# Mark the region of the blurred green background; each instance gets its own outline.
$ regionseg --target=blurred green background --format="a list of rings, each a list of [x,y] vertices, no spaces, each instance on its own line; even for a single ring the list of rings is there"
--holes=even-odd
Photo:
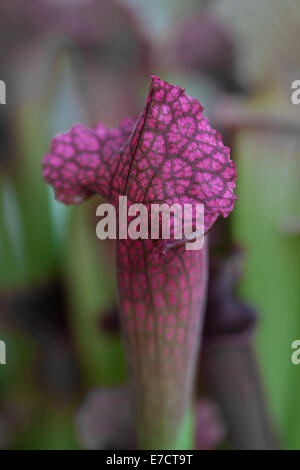
[[[228,222],[231,240],[245,248],[244,271],[238,287],[238,295],[257,310],[256,351],[268,407],[281,447],[288,449],[300,449],[300,367],[291,363],[291,343],[300,337],[300,209],[300,107],[291,103],[292,82],[300,78],[300,4],[292,0],[222,0],[210,1],[152,0],[94,1],[14,0],[0,5],[0,79],[6,82],[6,105],[0,105],[0,336],[7,346],[7,365],[0,365],[0,449],[74,449],[83,447],[74,422],[75,415],[89,389],[123,384],[126,376],[124,354],[116,313],[116,292],[112,244],[98,241],[95,235],[95,208],[99,201],[93,200],[75,209],[56,203],[52,190],[42,181],[41,160],[54,133],[65,131],[76,122],[91,124],[100,121],[113,126],[127,116],[136,117],[142,108],[151,73],[185,88],[206,107],[205,112],[230,146],[238,170],[237,205]]]

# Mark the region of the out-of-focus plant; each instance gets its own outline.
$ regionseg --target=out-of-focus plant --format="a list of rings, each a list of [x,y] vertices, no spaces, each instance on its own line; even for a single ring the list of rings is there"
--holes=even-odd
[[[280,81],[283,86],[289,87],[288,82],[295,79],[299,71],[299,51],[296,45],[299,38],[299,4],[291,0],[282,1],[278,0],[254,0],[250,2],[235,0],[215,0],[208,8],[220,21],[224,22],[235,37],[238,56],[236,65],[239,79],[244,83],[248,83],[251,88],[262,89],[273,86],[275,82]]]
[[[299,312],[299,242],[297,228],[299,217],[299,109],[291,103],[291,83],[300,76],[298,43],[300,22],[300,4],[291,0],[284,2],[268,0],[248,2],[215,0],[211,6],[214,13],[231,28],[238,45],[238,75],[240,80],[250,85],[252,92],[247,100],[232,100],[228,96],[214,111],[214,122],[231,133],[235,158],[238,166],[240,203],[233,219],[233,236],[246,247],[245,274],[240,285],[240,292],[245,299],[254,304],[260,315],[260,326],[257,336],[258,352],[272,412],[284,445],[290,448],[299,448],[299,434],[298,399],[299,379],[297,369],[290,361],[291,343],[300,335]]]
[[[128,389],[122,388],[109,389],[104,389],[94,390],[88,394],[77,414],[76,419],[77,430],[81,442],[84,448],[91,449],[135,449],[137,445],[134,421],[134,416],[130,394]],[[213,402],[206,400],[200,400],[196,403],[195,412],[195,448],[199,450],[210,450],[216,448],[222,441],[224,437],[225,431],[221,416]]]
[[[253,309],[237,298],[235,290],[241,274],[243,256],[241,248],[235,247],[230,254],[219,256],[214,253],[211,262],[209,289],[203,336],[203,351],[201,352],[200,371],[199,379],[221,409],[231,445],[236,449],[271,449],[276,446],[275,435],[271,427],[253,344],[253,336],[256,319],[256,314]]]
[[[223,89],[229,92],[236,91],[240,89],[235,77],[236,49],[235,42],[229,29],[212,15],[202,10],[195,10],[192,15],[183,22],[181,22],[174,38],[175,48],[174,54],[178,65],[185,70],[193,73],[196,78],[201,74],[206,75],[214,81]]]

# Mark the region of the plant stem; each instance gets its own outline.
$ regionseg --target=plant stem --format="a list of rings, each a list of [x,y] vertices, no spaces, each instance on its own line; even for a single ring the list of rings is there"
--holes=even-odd
[[[222,346],[218,346],[205,349],[202,359],[202,372],[204,382],[223,412],[228,428],[229,437],[235,448],[242,450],[272,449],[276,447],[275,441],[266,409],[257,363],[252,345]]]
[[[182,435],[187,434],[183,430],[186,425],[187,413],[190,408],[197,356],[201,335],[207,280],[207,253],[205,248],[197,252],[185,251],[185,247],[171,251],[165,258],[157,260],[149,249],[144,258],[139,257],[129,274],[130,282],[126,283],[127,274],[124,270],[124,258],[119,263],[119,283],[122,308],[122,321],[125,338],[129,369],[129,379],[132,389],[136,419],[137,437],[141,449],[176,449],[183,446]],[[127,241],[127,250],[131,250],[134,243],[138,254],[142,241]],[[120,261],[123,248],[120,241],[118,257]]]

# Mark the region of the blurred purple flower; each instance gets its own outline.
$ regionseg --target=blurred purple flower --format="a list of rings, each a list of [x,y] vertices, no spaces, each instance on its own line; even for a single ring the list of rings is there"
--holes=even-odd
[[[212,78],[227,91],[238,91],[240,87],[237,83],[235,77],[235,69],[236,49],[233,36],[228,28],[212,15],[196,12],[193,16],[180,25],[179,32],[176,33],[176,49],[177,61],[182,67],[195,73],[200,73],[205,74]]]
[[[236,286],[241,276],[242,262],[244,254],[240,247],[235,246],[228,258],[222,259],[216,257],[212,258],[210,265],[210,280],[208,290],[206,313],[203,333],[204,337],[204,346],[208,346],[219,342],[223,344],[248,344],[252,336],[256,322],[256,314],[255,310],[239,299],[236,294]]]
[[[14,95],[22,91],[25,85],[35,92],[46,86],[55,60],[61,52],[67,53],[71,59],[78,87],[93,120],[104,119],[104,109],[107,122],[115,122],[121,116],[137,112],[137,90],[142,87],[145,74],[149,72],[150,48],[133,11],[115,0],[88,0],[73,3],[57,2],[49,0],[11,0],[0,5],[0,65],[3,73],[2,79],[6,79],[11,88],[16,81]],[[10,104],[14,94],[10,91]],[[27,77],[29,69],[32,73]]]
[[[118,388],[104,389],[105,388],[92,391],[88,394],[76,415],[76,427],[80,442],[84,448],[94,450],[100,449],[107,450],[125,450],[136,449],[137,446],[135,433],[134,416],[129,390],[125,388]],[[215,448],[223,441],[225,434],[225,428],[218,410],[212,401],[204,400],[198,400],[196,407],[195,434],[195,445],[197,450],[210,450]]]

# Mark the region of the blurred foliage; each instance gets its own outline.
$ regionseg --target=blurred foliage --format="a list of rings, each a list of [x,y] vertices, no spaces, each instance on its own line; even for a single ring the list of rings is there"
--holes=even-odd
[[[300,418],[297,404],[300,384],[298,369],[290,361],[292,341],[300,337],[300,323],[299,314],[300,300],[299,289],[300,267],[300,253],[299,234],[293,231],[292,221],[300,217],[299,209],[300,187],[299,182],[300,170],[299,147],[299,136],[264,130],[257,132],[248,130],[239,134],[235,151],[238,158],[238,187],[239,199],[233,219],[233,227],[234,237],[246,247],[247,253],[244,276],[240,288],[242,296],[256,306],[259,313],[260,325],[257,334],[257,345],[264,379],[277,427],[286,448],[299,448]],[[249,108],[272,113],[283,112],[292,108],[278,95],[263,96],[251,102]]]
[[[28,62],[21,60],[19,51],[15,59],[17,67],[5,64],[4,78],[13,82],[8,84],[8,106],[0,106],[0,339],[7,342],[7,365],[0,368],[0,448],[27,449],[74,449],[80,447],[74,424],[74,416],[89,388],[123,384],[126,378],[124,351],[119,331],[112,334],[101,327],[101,316],[115,304],[116,290],[113,266],[114,253],[112,244],[97,241],[95,234],[95,208],[98,200],[87,203],[75,211],[56,202],[41,176],[41,160],[54,133],[63,131],[76,122],[95,120],[95,114],[109,124],[119,121],[127,114],[134,115],[140,107],[150,74],[161,74],[166,79],[183,86],[206,106],[207,116],[213,117],[212,108],[225,91],[221,79],[217,81],[198,64],[189,68],[175,55],[178,42],[177,31],[186,28],[185,21],[205,11],[226,27],[238,50],[232,72],[241,89],[249,91],[242,105],[249,111],[264,111],[272,116],[300,112],[290,105],[290,79],[300,79],[299,61],[296,48],[299,41],[300,7],[296,2],[231,0],[221,1],[125,0],[140,27],[137,33],[131,20],[124,20],[125,36],[115,34],[109,47],[95,42],[92,47],[69,42],[63,46],[53,29],[52,40],[39,44],[41,54],[36,57],[27,46]],[[236,129],[233,138],[233,156],[237,163],[239,201],[229,223],[233,239],[246,248],[245,272],[238,293],[258,310],[259,320],[256,338],[258,358],[269,404],[280,440],[286,448],[300,448],[300,416],[297,402],[300,388],[299,370],[291,362],[291,342],[300,337],[299,298],[300,259],[299,232],[294,230],[293,220],[299,220],[299,183],[300,179],[299,136],[283,132],[266,130]],[[57,284],[62,294],[59,317],[46,314],[46,300],[37,300],[35,326],[25,306],[26,293],[41,289],[51,290]],[[46,376],[52,371],[44,357],[50,356],[61,362],[60,375],[50,377],[55,386],[47,389],[37,374],[38,358],[44,360],[40,366]],[[7,299],[19,295],[25,318],[18,323]],[[181,441],[187,448],[192,439],[188,422]],[[126,54],[112,46],[121,42],[128,37]],[[16,29],[9,32],[22,44],[22,39]],[[45,340],[43,328],[48,328],[50,337]],[[197,44],[194,45],[193,57],[197,57]],[[70,373],[70,385],[64,383]]]

